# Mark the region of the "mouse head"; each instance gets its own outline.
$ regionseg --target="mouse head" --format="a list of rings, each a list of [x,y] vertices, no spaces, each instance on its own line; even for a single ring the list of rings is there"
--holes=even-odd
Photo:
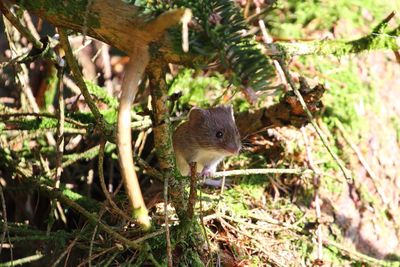
[[[227,155],[238,154],[241,147],[240,136],[239,132],[237,128],[233,114],[233,110],[231,106],[216,106],[218,107],[207,109],[193,108],[189,114],[189,122],[191,131],[191,135],[195,142],[203,149],[215,151],[219,153]]]

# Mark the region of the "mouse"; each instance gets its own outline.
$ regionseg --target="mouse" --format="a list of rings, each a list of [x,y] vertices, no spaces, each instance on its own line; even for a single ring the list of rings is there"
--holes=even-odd
[[[191,109],[188,116],[188,120],[179,125],[173,134],[173,146],[178,170],[182,175],[186,176],[190,175],[190,164],[196,161],[197,171],[204,178],[212,177],[215,173],[218,165],[225,157],[239,154],[241,147],[241,141],[240,134],[236,125],[232,106],[228,105],[220,105],[220,106],[204,109],[195,107]]]

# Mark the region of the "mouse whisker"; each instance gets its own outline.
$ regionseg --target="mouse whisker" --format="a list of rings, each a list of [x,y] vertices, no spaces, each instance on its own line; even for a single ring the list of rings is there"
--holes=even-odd
[[[242,147],[254,147],[254,144],[250,143],[242,143]]]

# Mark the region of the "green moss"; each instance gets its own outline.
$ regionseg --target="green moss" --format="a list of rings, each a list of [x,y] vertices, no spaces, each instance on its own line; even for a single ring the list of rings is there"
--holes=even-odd
[[[90,93],[91,94],[95,96],[96,98],[100,100],[106,104],[111,108],[117,109],[118,107],[118,100],[115,98],[109,95],[106,89],[102,87],[101,87],[94,83],[90,81],[86,80],[85,83]]]
[[[316,66],[318,73],[329,73],[329,78],[324,81],[329,90],[325,95],[324,100],[326,108],[323,118],[324,122],[331,126],[334,126],[334,120],[338,119],[352,131],[355,130],[366,130],[368,125],[364,118],[365,106],[376,106],[375,89],[369,84],[363,83],[359,77],[357,65],[352,63],[351,59],[347,58],[342,60],[340,65],[334,62],[330,62],[329,60],[321,60],[317,57],[311,60]]]
[[[264,193],[266,185],[269,184],[269,179],[270,179],[269,175],[253,175],[249,176],[244,176],[241,180],[240,185],[236,188],[232,189],[236,191],[238,190],[241,191],[253,199],[257,201],[260,201]]]
[[[353,29],[363,27],[368,29],[371,25],[371,21],[367,20],[367,16],[362,16],[359,14],[368,14],[377,22],[384,18],[388,14],[392,11],[400,9],[400,2],[396,1],[357,0],[341,0],[335,1],[319,0],[321,1],[309,0],[302,1],[295,0],[279,1],[279,5],[276,12],[285,14],[286,19],[282,22],[273,24],[272,34],[284,37],[297,38],[308,37],[304,29],[311,30],[331,29],[340,20],[345,20],[349,32]]]
[[[14,127],[20,130],[35,130],[52,129],[57,127],[57,119],[53,118],[51,118],[41,117],[43,118],[29,119],[12,120],[6,121],[10,124],[15,126]],[[67,122],[65,122],[65,128],[74,128],[74,125],[71,124]]]

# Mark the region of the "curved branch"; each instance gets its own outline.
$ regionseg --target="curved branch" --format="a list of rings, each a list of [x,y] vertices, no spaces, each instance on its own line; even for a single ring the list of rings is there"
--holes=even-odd
[[[149,49],[148,45],[152,40],[158,40],[167,28],[180,22],[182,16],[188,17],[188,9],[178,9],[167,12],[161,15],[156,19],[146,25],[145,30],[149,39],[145,40],[141,43],[133,44],[129,50],[130,62],[127,64],[123,81],[118,114],[117,137],[117,142],[121,172],[124,183],[133,211],[133,216],[144,229],[149,229],[150,223],[148,213],[141,191],[137,175],[134,168],[134,162],[132,156],[131,118],[131,111],[132,105],[138,90],[138,86],[141,80],[143,74],[150,60]]]
[[[125,74],[122,85],[122,93],[120,98],[120,102],[118,114],[117,137],[117,142],[121,172],[124,183],[131,205],[133,208],[133,215],[144,228],[146,229],[150,227],[150,222],[148,216],[148,212],[143,199],[138,180],[137,175],[134,169],[134,164],[132,156],[131,117],[130,111],[136,95],[141,78],[149,61],[148,46],[137,47],[139,46],[133,48],[130,57],[130,61],[126,67]]]

